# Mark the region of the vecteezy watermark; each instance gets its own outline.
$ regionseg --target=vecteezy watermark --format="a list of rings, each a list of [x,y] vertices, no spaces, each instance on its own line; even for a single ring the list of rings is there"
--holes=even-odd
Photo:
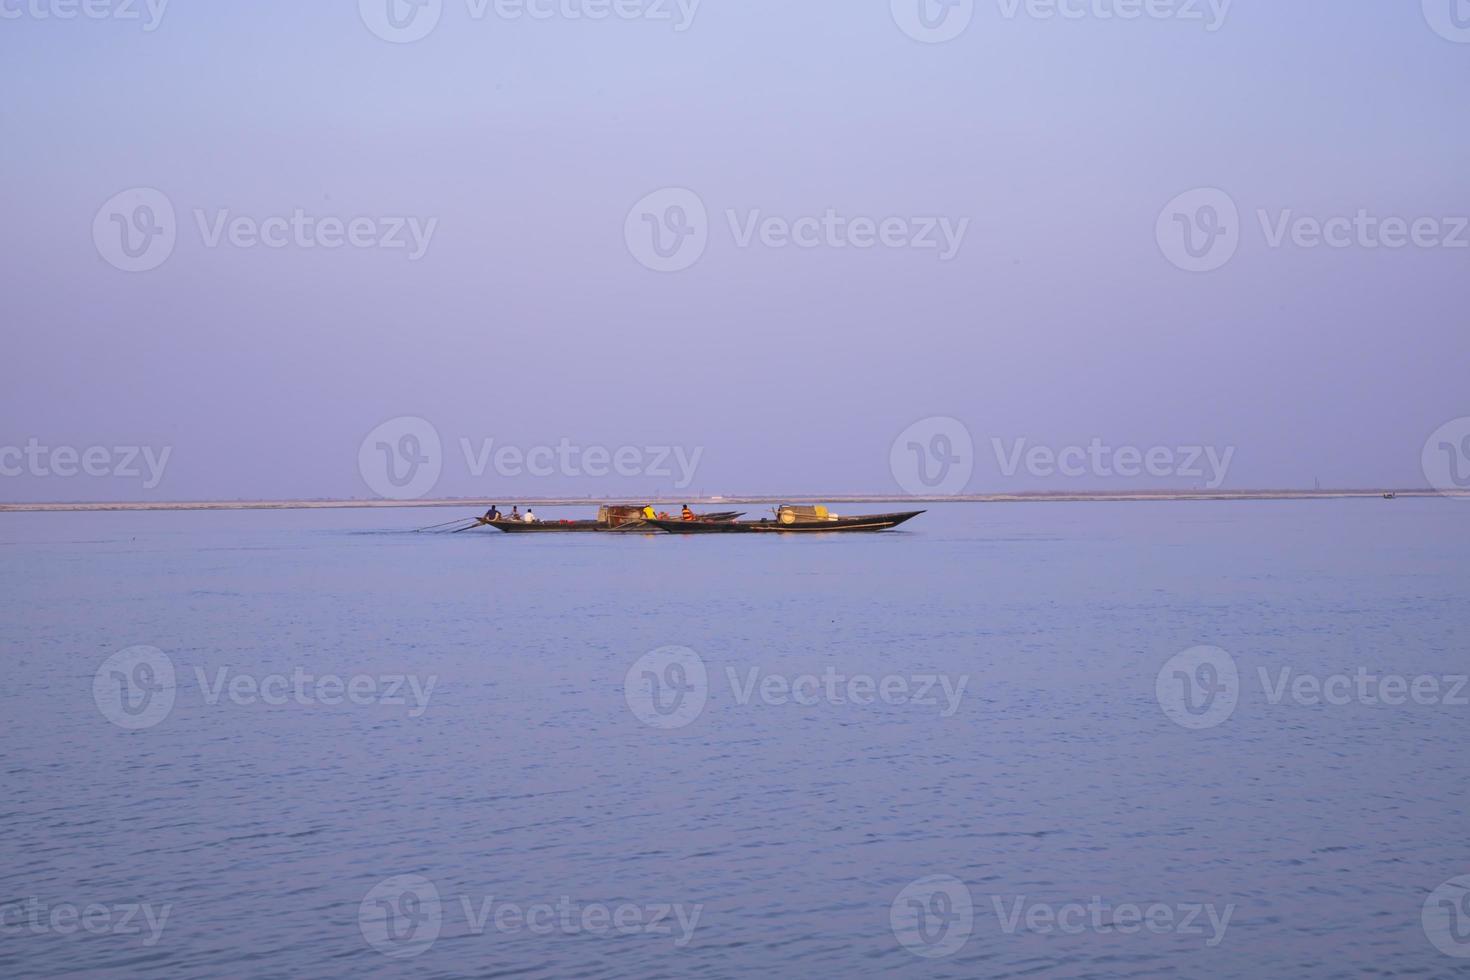
[[[890,0],[891,13],[895,22],[902,31],[913,39],[924,43],[935,44],[947,42],[963,34],[970,24],[974,14],[975,0]]]
[[[47,903],[35,896],[0,903],[0,935],[14,936],[26,933],[34,935],[52,934],[67,936],[82,933],[89,935],[141,936],[141,946],[154,947],[159,941],[173,907],[172,903],[165,903],[156,907],[151,903],[90,903],[80,906],[71,902]]]
[[[701,258],[708,244],[709,230],[708,215],[703,200],[694,192],[686,188],[671,187],[652,192],[635,203],[625,218],[624,235],[626,245],[636,260],[651,270],[659,272],[677,272],[688,268]]]
[[[1426,936],[1441,953],[1454,958],[1470,958],[1470,875],[1461,875],[1450,879],[1439,885],[1427,896],[1421,911],[1421,925]]]
[[[152,727],[162,721],[171,712],[176,696],[175,673],[173,662],[164,652],[153,646],[139,645],[127,648],[108,657],[95,672],[93,682],[93,699],[99,710],[107,720],[124,729],[135,730]]]
[[[306,705],[407,706],[409,718],[418,718],[425,712],[439,677],[433,674],[423,678],[415,674],[357,674],[346,677],[334,673],[314,674],[297,665],[290,672],[259,675],[231,671],[228,667],[217,668],[211,675],[198,666],[193,669],[195,680],[206,704],[213,706],[224,700],[239,706],[259,705],[278,706],[289,704]]]
[[[359,929],[364,939],[372,948],[389,957],[403,959],[412,958],[428,950],[439,936],[443,922],[443,904],[436,885],[429,878],[413,874],[402,874],[385,879],[370,888],[359,904],[358,917]]]
[[[1054,903],[1028,900],[1027,895],[989,895],[989,900],[1002,933],[1009,935],[1019,933],[1078,935],[1088,933],[1130,935],[1142,933],[1200,937],[1206,947],[1217,947],[1223,940],[1236,907],[1233,903],[1219,907],[1215,903],[1113,902],[1096,895],[1085,901]],[[925,959],[950,956],[964,947],[975,930],[975,904],[971,890],[963,881],[948,875],[934,875],[918,879],[904,887],[889,906],[890,927],[902,947]]]
[[[151,33],[159,27],[170,0],[0,0],[0,20],[71,20],[80,19],[95,20],[138,21],[144,32]]]
[[[1470,683],[1470,675],[1460,674],[1433,675],[1425,674],[1413,676],[1373,671],[1364,666],[1358,666],[1351,675],[1344,673],[1322,675],[1296,671],[1290,666],[1269,669],[1263,666],[1256,669],[1267,703],[1279,706],[1287,701],[1300,706],[1343,706],[1351,704],[1396,706],[1405,705],[1465,707],[1470,705],[1466,690]]]
[[[760,666],[724,667],[723,675],[735,704],[743,707],[753,705],[772,707],[869,706],[876,704],[938,708],[939,718],[951,718],[958,710],[970,679],[968,675],[953,676],[945,674],[872,675],[839,673],[835,666],[828,665],[818,671],[794,675],[765,671]],[[666,646],[643,655],[625,672],[624,697],[633,715],[652,728],[679,729],[693,722],[702,712],[712,692],[707,667],[698,653],[683,646]]]
[[[996,0],[1002,15],[1006,20],[1014,20],[1023,14],[1030,19],[1047,21],[1062,20],[1132,21],[1137,20],[1171,21],[1203,25],[1205,32],[1214,33],[1223,26],[1234,0]]]
[[[1376,214],[1363,207],[1354,213],[1323,216],[1303,215],[1290,208],[1274,210],[1256,209],[1255,216],[1267,248],[1395,250],[1411,247],[1418,249],[1470,249],[1470,216],[1401,216]],[[1166,205],[1156,221],[1156,238],[1163,255],[1174,265],[1189,272],[1209,272],[1221,268],[1236,255],[1244,230],[1238,207],[1229,194],[1216,188],[1199,188],[1177,196]]]
[[[258,218],[248,215],[236,215],[228,208],[210,211],[196,208],[192,213],[205,248],[217,248],[223,245],[239,249],[264,248],[331,249],[346,247],[357,249],[408,250],[407,261],[417,261],[426,254],[439,222],[437,217],[422,219],[416,216],[356,216],[350,217],[310,215],[299,207],[286,214]]]
[[[692,723],[702,712],[709,695],[708,671],[702,658],[694,650],[680,646],[664,646],[644,654],[626,672],[624,685],[625,701],[634,715],[645,724],[658,729],[678,729]]]
[[[765,672],[755,665],[738,672],[736,667],[725,667],[724,674],[737,704],[745,706],[753,703],[770,706],[794,705],[811,707],[823,704],[864,706],[880,703],[891,706],[910,705],[939,708],[939,718],[950,718],[957,712],[970,679],[968,675],[960,675],[956,678],[946,674],[893,674],[878,676],[867,674],[842,674],[829,664],[819,674],[807,673],[794,676]]]
[[[144,489],[153,489],[161,484],[173,447],[95,445],[86,447],[42,445],[36,437],[31,437],[24,446],[0,446],[0,477],[18,477],[24,475],[40,478],[70,478],[82,475],[95,478],[142,479]]]
[[[624,478],[645,477],[670,480],[674,489],[685,490],[693,483],[705,449],[668,445],[620,446],[582,445],[564,437],[555,444],[519,446],[484,437],[477,442],[462,436],[458,441],[468,476],[479,479],[492,470],[498,476],[509,479],[558,477],[603,479],[612,476]],[[441,477],[446,455],[436,426],[421,417],[405,416],[388,420],[374,428],[363,440],[358,451],[359,472],[367,486],[381,498],[397,500],[422,499],[432,491]]]
[[[412,674],[358,674],[346,677],[332,673],[315,674],[298,665],[288,673],[253,674],[222,667],[211,672],[196,666],[192,671],[202,702],[213,707],[224,701],[237,706],[336,705],[407,707],[410,719],[425,713],[439,675],[424,677]],[[172,711],[180,691],[172,658],[154,646],[134,646],[112,655],[100,665],[93,678],[93,699],[104,718],[129,731],[150,728],[162,722]]]
[[[1024,438],[1015,438],[1008,447],[1001,438],[992,437],[991,444],[1000,471],[1007,478],[1013,477],[1023,468],[1032,477],[1047,478],[1113,477],[1136,478],[1141,476],[1204,479],[1209,490],[1217,489],[1225,482],[1236,448],[1196,445],[1170,446],[1156,445],[1148,447],[1107,445],[1098,437],[1093,437],[1086,446],[1076,445],[1053,447],[1030,443]]]
[[[990,899],[1002,931],[1009,935],[1022,931],[1042,935],[1056,934],[1079,935],[1087,933],[1131,935],[1142,933],[1202,937],[1204,946],[1214,948],[1222,942],[1236,907],[1232,902],[1220,908],[1213,903],[1112,902],[1093,895],[1088,902],[1053,903],[1028,901],[1026,895],[1006,896],[991,895]]]
[[[1014,21],[1022,17],[1038,21],[1132,21],[1137,20],[1170,21],[1202,25],[1207,33],[1214,33],[1223,26],[1234,0],[996,0],[997,11],[1005,21]],[[937,44],[952,40],[965,32],[973,21],[976,0],[890,0],[891,13],[896,24],[908,36],[923,43]]]
[[[624,903],[580,902],[564,894],[552,902],[519,903],[490,896],[459,895],[454,902],[444,902],[435,883],[424,876],[408,874],[391,877],[371,887],[359,905],[359,930],[371,948],[392,958],[411,958],[428,950],[440,934],[446,917],[456,913],[463,917],[466,934],[479,937],[486,933],[576,936],[642,935],[672,937],[674,947],[685,948],[692,940],[704,907],[702,903]]]
[[[442,443],[437,429],[425,419],[412,416],[400,416],[383,422],[368,433],[359,445],[358,460],[359,472],[367,486],[380,497],[393,500],[422,499],[437,485],[443,466]]]
[[[890,449],[890,470],[897,484],[910,496],[947,496],[963,493],[972,478],[975,459],[974,444],[971,434],[962,421],[948,417],[936,416],[919,420],[906,428],[893,440]]]
[[[1422,470],[1431,487],[1445,495],[1460,499],[1470,499],[1470,417],[1460,417],[1447,422],[1432,433],[1424,445],[1421,457]]]
[[[469,21],[478,22],[492,17],[504,21],[533,21],[598,22],[610,19],[668,25],[678,34],[691,27],[702,0],[464,0],[464,14]],[[372,34],[385,41],[401,44],[422,40],[435,30],[444,16],[445,0],[359,0],[359,13],[362,21]]]
[[[426,255],[440,219],[402,216],[343,216],[310,214],[301,208],[265,217],[237,214],[228,208],[194,208],[191,216],[204,248],[332,250],[338,249],[407,251],[407,261],[416,261]],[[125,272],[143,272],[158,268],[173,254],[179,234],[178,221],[172,201],[156,188],[139,187],[119,192],[101,206],[93,219],[93,241],[103,260]]]
[[[889,914],[890,927],[899,944],[916,955],[926,958],[938,958],[951,955],[963,947],[972,934],[974,926],[974,907],[972,895],[965,883],[949,875],[934,875],[918,879],[905,886],[891,902]]]
[[[1398,707],[1406,705],[1470,708],[1470,674],[1408,674],[1386,673],[1361,665],[1349,672],[1322,674],[1301,671],[1289,666],[1257,666],[1256,675],[1264,701],[1270,706],[1337,707],[1350,705]],[[1166,716],[1185,728],[1200,729],[1216,727],[1230,718],[1244,692],[1240,673],[1234,657],[1218,647],[1197,646],[1173,656],[1156,676],[1156,697]]]
[[[140,187],[121,191],[103,204],[95,214],[92,231],[94,244],[102,258],[114,267],[126,272],[144,272],[157,268],[171,256],[177,242],[177,221],[172,201],[162,192],[153,188]]]
[[[1463,0],[1422,0],[1422,6],[1425,19],[1431,28],[1443,38],[1457,43],[1470,44],[1470,4]]]
[[[865,250],[873,249],[935,251],[943,263],[957,257],[971,222],[968,217],[926,216],[876,216],[852,215],[828,207],[822,213],[796,216],[766,215],[760,208],[725,210],[724,214],[731,240],[737,248]],[[633,205],[625,217],[624,236],[629,253],[644,267],[657,272],[679,272],[697,263],[706,250],[712,231],[705,202],[688,188],[672,187],[650,192]]]
[[[1155,692],[1157,701],[1167,717],[1183,727],[1191,729],[1211,728],[1223,723],[1234,713],[1241,691],[1239,672],[1234,658],[1225,650],[1211,646],[1196,646],[1175,655],[1165,663],[1156,676]]]
[[[476,448],[469,439],[461,437],[460,444],[469,474],[480,478],[492,464],[497,475],[508,478],[526,475],[541,478],[553,476],[605,478],[611,475],[628,478],[646,476],[673,480],[674,489],[687,489],[694,480],[704,449],[664,445],[607,447],[599,445],[580,446],[563,437],[556,445],[538,445],[526,447],[504,444],[497,447],[493,438],[482,439]]]
[[[1192,272],[1210,272],[1222,267],[1232,259],[1239,247],[1241,236],[1239,211],[1233,199],[1225,191],[1215,188],[1201,188],[1182,193],[1167,203],[1158,217],[1155,230],[1156,240],[1164,256],[1177,267]]]

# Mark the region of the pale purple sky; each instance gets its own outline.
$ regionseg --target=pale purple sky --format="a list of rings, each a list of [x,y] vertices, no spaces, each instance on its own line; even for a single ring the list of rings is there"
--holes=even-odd
[[[1409,244],[1399,249],[1270,242],[1281,217],[1436,218],[1424,241],[1470,237],[1453,219],[1470,213],[1470,49],[1445,4],[1255,0],[1187,4],[1205,17],[1104,18],[1121,0],[1071,0],[1072,19],[1006,0],[978,0],[964,32],[940,44],[905,33],[904,0],[706,0],[699,4],[618,0],[637,17],[572,18],[578,0],[538,0],[551,17],[510,19],[472,0],[444,0],[432,31],[410,44],[384,40],[386,0],[167,5],[153,30],[143,0],[139,20],[54,17],[59,0],[2,0],[0,142],[6,383],[0,393],[0,447],[109,447],[169,449],[162,478],[41,474],[14,454],[0,459],[0,501],[375,496],[358,454],[370,429],[402,415],[428,419],[443,442],[434,496],[679,493],[678,472],[629,476],[474,474],[461,445],[679,447],[700,454],[690,492],[898,491],[889,451],[901,430],[932,415],[960,419],[975,441],[971,490],[1204,485],[1205,478],[1004,473],[994,445],[1233,448],[1226,487],[1426,484],[1420,452],[1436,427],[1470,413],[1469,248]],[[409,248],[243,247],[209,239],[221,212],[258,222],[300,210],[313,217],[372,218],[372,241],[406,217],[433,231],[420,258]],[[739,241],[752,212],[791,221],[832,211],[845,218],[901,218],[905,243],[933,218],[968,223],[956,250],[854,246],[846,231],[809,249]],[[1238,251],[1213,272],[1184,271],[1155,231],[1170,199],[1196,188],[1221,188],[1238,209]],[[707,247],[687,269],[660,273],[641,264],[635,201],[668,187],[691,189],[707,210]],[[135,187],[159,190],[176,212],[174,250],[152,270],[126,272],[105,202]]]

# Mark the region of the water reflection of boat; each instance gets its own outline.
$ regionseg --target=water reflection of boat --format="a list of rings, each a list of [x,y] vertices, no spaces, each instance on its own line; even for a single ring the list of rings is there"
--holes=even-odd
[[[879,531],[891,529],[923,513],[923,511],[862,515],[844,517],[831,513],[823,506],[798,506],[784,505],[775,509],[775,517],[757,521],[655,520],[650,523],[667,532],[677,534],[742,533],[814,533]]]

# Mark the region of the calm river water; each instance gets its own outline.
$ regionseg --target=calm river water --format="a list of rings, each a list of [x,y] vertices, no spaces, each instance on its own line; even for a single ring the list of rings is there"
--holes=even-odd
[[[1470,758],[1465,750],[1470,694],[1470,505],[1452,499],[1372,501],[943,505],[896,532],[864,537],[408,534],[454,514],[440,510],[0,515],[0,647],[4,658],[0,974],[303,977],[344,975],[625,977],[920,976],[1442,976],[1470,967]]]

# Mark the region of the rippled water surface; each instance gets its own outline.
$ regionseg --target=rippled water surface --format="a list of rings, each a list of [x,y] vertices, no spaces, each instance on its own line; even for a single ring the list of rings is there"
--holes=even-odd
[[[1452,678],[1470,671],[1470,505],[1448,500],[1317,502],[943,505],[894,534],[813,537],[407,534],[453,514],[440,510],[0,515],[4,761],[0,973],[292,977],[345,975],[627,977],[857,976],[1254,976],[1449,975],[1469,962],[1470,915],[1451,879],[1470,872],[1465,697]],[[1435,680],[1401,705],[1358,694],[1359,676]],[[1313,681],[1348,697],[1312,698]]]

